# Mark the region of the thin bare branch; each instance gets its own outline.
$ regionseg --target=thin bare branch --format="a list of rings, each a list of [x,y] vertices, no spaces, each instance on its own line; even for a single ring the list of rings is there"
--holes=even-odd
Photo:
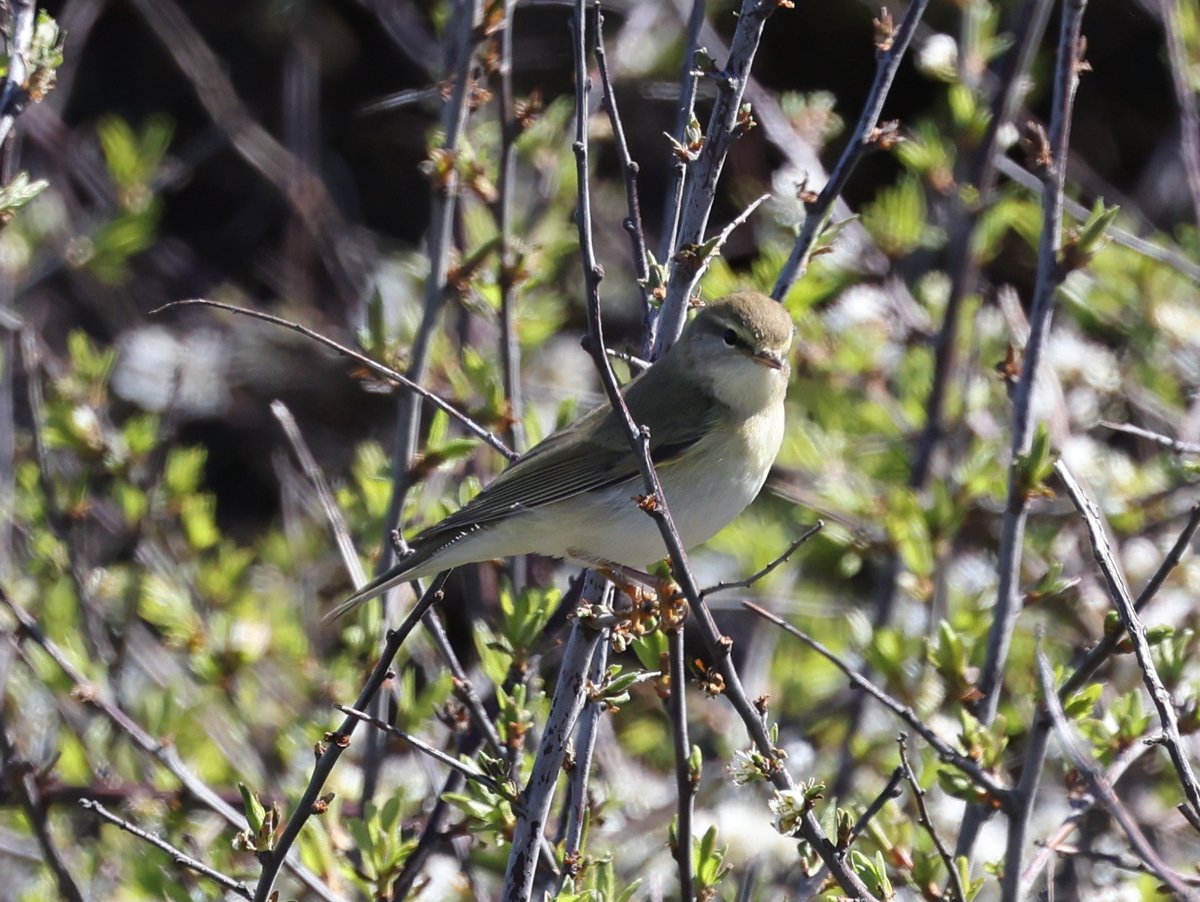
[[[1104,518],[1098,506],[1076,479],[1062,460],[1055,464],[1055,470],[1087,527],[1095,560],[1103,575],[1111,599],[1132,644],[1145,686],[1158,713],[1163,732],[1162,745],[1166,748],[1178,775],[1186,797],[1194,813],[1200,814],[1200,785],[1183,747],[1174,702],[1158,673],[1146,637],[1145,630],[1108,539]]]
[[[910,707],[900,703],[870,681],[861,676],[830,650],[798,628],[772,613],[748,601],[743,601],[742,606],[799,639],[839,669],[858,688],[864,691],[894,713],[924,739],[938,754],[941,760],[954,766],[960,770],[1002,807],[1007,803],[1010,790],[981,768],[975,760],[957,751],[924,723]]]
[[[175,864],[185,867],[213,881],[226,890],[246,899],[252,899],[252,892],[249,886],[226,875],[184,852],[160,837],[109,811],[100,803],[92,799],[86,798],[80,800],[80,805],[110,823],[167,853]]]
[[[1040,646],[1037,653],[1039,678],[1047,708],[1060,743],[1075,767],[1084,778],[1095,795],[1101,799],[1127,836],[1135,853],[1180,899],[1197,900],[1200,895],[1189,889],[1178,874],[1164,862],[1142,832],[1134,819],[1125,808],[1097,766],[1089,751],[1078,742],[1055,691],[1051,666]],[[1019,873],[1011,878],[1014,885],[1019,877]]]
[[[896,74],[929,0],[914,0],[909,4],[901,24],[886,49],[877,49],[877,64],[875,77],[857,123],[842,154],[817,199],[810,207],[788,260],[779,274],[771,296],[781,301],[795,282],[806,270],[817,239],[829,220],[835,203],[859,162],[877,143],[875,136],[882,110]]]
[[[587,678],[595,652],[603,633],[578,620],[573,625],[564,653],[553,699],[531,775],[522,796],[524,811],[518,818],[512,841],[502,898],[506,902],[529,902],[555,786],[576,724],[587,700]]]
[[[986,659],[977,685],[982,696],[976,711],[982,722],[989,725],[997,713],[1003,682],[1003,672],[1020,609],[1019,596],[1020,573],[1028,503],[1022,481],[1022,460],[1029,452],[1034,438],[1033,397],[1054,309],[1054,295],[1065,274],[1057,259],[1062,242],[1062,200],[1068,157],[1071,119],[1081,62],[1081,26],[1087,0],[1066,0],[1062,14],[1053,87],[1049,140],[1050,159],[1044,173],[1043,218],[1036,282],[1031,307],[1031,330],[1019,379],[1014,391],[1008,497],[1001,528],[998,568],[999,583],[993,623],[988,636]]]
[[[417,737],[374,716],[346,705],[334,704],[335,708],[344,714],[362,721],[390,735],[401,739],[431,758],[460,773],[467,779],[480,783],[495,792],[501,792],[501,786],[491,777],[440,750]]]
[[[720,582],[701,591],[701,596],[705,597],[715,593],[737,588],[749,588],[754,584],[788,561],[795,552],[824,528],[825,522],[819,519],[816,523],[790,544],[784,552],[751,576],[741,580]]]
[[[255,902],[266,902],[271,897],[273,884],[279,869],[307,820],[311,817],[326,780],[343,751],[349,746],[351,737],[359,720],[348,715],[337,731],[327,735],[319,747],[319,755],[310,780],[295,807],[273,850],[261,856],[263,867],[254,895]],[[366,709],[390,673],[392,662],[403,643],[426,611],[442,597],[442,590],[447,574],[437,576],[398,628],[388,632],[385,645],[380,657],[362,689],[353,707],[360,711]]]
[[[1130,424],[1122,424],[1109,421],[1101,420],[1099,425],[1110,430],[1135,436],[1148,440],[1180,454],[1200,454],[1200,444],[1190,442],[1186,442]]]
[[[297,332],[360,364],[385,379],[394,382],[414,394],[428,401],[464,426],[468,431],[510,460],[514,460],[518,455],[487,429],[456,409],[453,405],[426,389],[410,378],[388,367],[301,324],[252,309],[207,299],[197,298],[174,301],[149,312],[154,314],[180,306],[197,305],[212,307],[262,320]]]
[[[723,69],[710,75],[717,84],[718,94],[709,121],[703,148],[690,169],[684,190],[681,215],[675,246],[676,251],[702,245],[722,168],[732,143],[742,132],[738,116],[748,116],[750,111],[742,109],[742,98],[766,20],[778,6],[778,0],[742,0],[728,58]],[[690,259],[673,265],[666,298],[661,310],[652,357],[660,356],[678,337],[684,325],[689,301],[699,277],[701,260]]]
[[[271,411],[279,423],[305,475],[315,490],[345,567],[356,587],[365,584],[367,580],[344,518],[322,471],[307,445],[291,412],[281,400],[273,400],[270,406]]]
[[[901,732],[898,739],[899,755],[904,776],[912,791],[918,812],[918,821],[930,837],[947,871],[950,885],[958,902],[968,902],[968,898],[955,862],[935,828],[929,816],[924,799],[925,791],[918,782],[909,762],[907,754],[907,735]]]

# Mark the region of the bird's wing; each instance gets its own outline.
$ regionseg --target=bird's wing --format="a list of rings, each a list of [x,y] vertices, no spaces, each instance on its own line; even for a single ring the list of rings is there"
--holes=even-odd
[[[553,434],[512,464],[467,505],[418,536],[413,543],[437,539],[442,535],[496,520],[522,509],[532,509],[621,483],[637,476],[637,463],[615,413],[606,405],[589,413],[571,429]],[[651,433],[651,459],[657,467],[668,466],[710,430],[711,404],[700,404],[696,417],[676,418],[681,421]],[[639,410],[633,409],[635,421]]]

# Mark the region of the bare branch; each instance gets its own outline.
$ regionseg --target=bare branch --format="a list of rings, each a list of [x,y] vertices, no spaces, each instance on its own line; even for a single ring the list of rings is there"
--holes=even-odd
[[[1043,350],[1049,334],[1056,289],[1066,274],[1057,261],[1062,242],[1062,198],[1068,158],[1071,116],[1079,77],[1081,24],[1087,0],[1067,0],[1064,6],[1058,44],[1051,111],[1049,143],[1051,158],[1044,173],[1043,220],[1036,282],[1031,307],[1031,330],[1019,379],[1013,394],[1013,420],[1008,498],[1001,528],[998,569],[999,581],[993,624],[988,636],[986,658],[978,685],[982,697],[977,712],[982,722],[990,725],[997,711],[1002,687],[1002,676],[1020,607],[1018,596],[1023,542],[1028,506],[1021,475],[1022,460],[1031,450],[1034,431],[1032,402]]]
[[[1101,799],[1127,836],[1133,849],[1158,877],[1181,899],[1194,900],[1200,897],[1188,888],[1178,874],[1165,863],[1143,834],[1134,819],[1121,803],[1115,792],[1097,767],[1091,755],[1076,739],[1073,730],[1066,717],[1054,687],[1051,666],[1040,646],[1037,653],[1039,677],[1045,702],[1061,745],[1076,768],[1087,782],[1094,794]]]
[[[248,885],[232,878],[220,872],[201,861],[185,853],[160,837],[109,811],[100,803],[88,798],[80,799],[80,804],[83,808],[95,812],[98,816],[131,834],[147,842],[171,856],[173,862],[210,879],[223,888],[246,899],[252,899],[252,892]]]
[[[1158,674],[1146,637],[1145,630],[1109,543],[1103,517],[1097,505],[1077,481],[1064,462],[1059,460],[1054,467],[1073,503],[1083,518],[1087,527],[1095,559],[1103,575],[1111,598],[1132,644],[1145,686],[1158,713],[1163,731],[1162,745],[1167,749],[1193,813],[1200,813],[1200,785],[1183,748],[1173,699]]]
[[[180,306],[199,305],[212,307],[262,320],[297,332],[353,360],[385,379],[394,382],[432,404],[463,425],[467,430],[506,457],[510,461],[519,456],[487,429],[456,409],[449,403],[408,377],[388,367],[301,324],[252,309],[207,299],[197,298],[172,302],[149,312],[153,314]]]
[[[912,791],[918,812],[918,821],[930,837],[948,873],[948,879],[958,902],[968,902],[968,897],[955,863],[936,830],[929,816],[924,800],[925,792],[918,782],[908,760],[907,751],[907,735],[901,732],[898,739],[899,755],[904,776]]]
[[[803,642],[844,673],[856,687],[866,692],[899,717],[923,738],[938,754],[941,760],[953,765],[960,770],[1002,807],[1007,803],[1011,790],[997,782],[993,777],[983,770],[975,760],[958,752],[924,723],[910,707],[902,704],[856,672],[831,651],[798,628],[772,613],[750,602],[742,601],[743,607],[774,624]]]
[[[720,582],[701,591],[701,596],[706,597],[711,594],[736,588],[748,588],[788,561],[795,552],[824,528],[825,522],[819,519],[816,523],[797,538],[784,552],[751,576],[741,580],[724,582]]]
[[[359,721],[356,717],[347,716],[337,731],[328,735],[318,748],[320,753],[309,781],[273,849],[261,856],[263,867],[254,896],[255,902],[266,902],[271,896],[273,884],[278,871],[307,820],[311,817],[325,782],[342,753],[349,745],[352,734]],[[442,597],[442,590],[447,574],[443,573],[434,579],[430,586],[397,629],[388,632],[383,652],[363,687],[354,706],[359,711],[366,709],[390,673],[392,662],[403,643],[426,611]]]
[[[896,74],[929,0],[914,0],[909,3],[903,20],[885,49],[877,49],[877,64],[875,77],[857,123],[842,154],[817,199],[810,207],[788,260],[779,275],[771,296],[781,301],[795,282],[806,271],[816,240],[829,220],[834,205],[859,162],[875,145],[873,138],[882,110]]]

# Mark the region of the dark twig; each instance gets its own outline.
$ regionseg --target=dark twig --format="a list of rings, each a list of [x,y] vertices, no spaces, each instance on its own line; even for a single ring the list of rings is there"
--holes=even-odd
[[[180,306],[199,305],[212,307],[262,320],[297,332],[360,364],[386,380],[392,381],[434,405],[464,426],[468,431],[510,460],[514,460],[518,455],[487,429],[456,409],[453,405],[423,387],[408,377],[301,324],[252,309],[206,299],[198,298],[175,301],[149,312],[154,314]]]
[[[585,704],[579,719],[574,751],[574,760],[565,790],[564,815],[561,843],[565,864],[554,883],[554,893],[561,893],[566,878],[571,870],[570,862],[579,860],[589,800],[588,789],[599,724],[605,710],[604,706],[594,699]],[[608,631],[604,630],[595,649],[588,677],[589,685],[596,686],[604,679],[608,660]],[[603,606],[612,596],[613,586],[592,571],[587,571],[585,577],[586,583],[581,592],[581,600],[597,598]],[[541,899],[541,892],[534,896]]]
[[[185,867],[213,881],[226,890],[246,899],[252,899],[252,892],[249,886],[220,872],[201,861],[185,853],[160,837],[112,813],[98,802],[88,798],[80,799],[80,804],[83,808],[92,811],[105,820],[167,853],[175,864]]]
[[[1130,424],[1122,424],[1109,421],[1101,420],[1099,425],[1110,430],[1124,433],[1148,440],[1180,454],[1200,454],[1200,444],[1183,441]]]
[[[1194,900],[1200,897],[1186,886],[1179,875],[1163,861],[1137,825],[1097,766],[1089,751],[1079,744],[1055,691],[1050,664],[1040,646],[1037,652],[1039,677],[1046,706],[1063,749],[1096,796],[1101,799],[1127,836],[1133,849],[1158,877],[1181,899]],[[1019,877],[1019,873],[1013,877],[1014,884]]]
[[[863,833],[870,822],[882,809],[887,802],[899,797],[903,791],[898,786],[904,778],[904,771],[903,767],[896,767],[884,788],[863,812],[856,821],[849,837],[848,846],[852,844]]]
[[[45,803],[41,798],[33,765],[18,758],[8,734],[8,727],[0,711],[0,775],[16,792],[22,809],[41,851],[42,859],[51,872],[60,893],[67,902],[84,902],[84,897],[51,834]]]
[[[912,0],[898,29],[892,34],[887,46],[881,46],[877,40],[877,63],[875,77],[858,121],[841,156],[815,202],[810,206],[789,258],[778,277],[771,296],[781,301],[795,282],[806,271],[816,240],[829,220],[834,205],[859,162],[868,151],[877,145],[878,120],[896,74],[929,0]]]
[[[1200,814],[1200,786],[1183,746],[1173,699],[1159,676],[1146,637],[1145,630],[1109,542],[1103,517],[1096,503],[1076,480],[1064,462],[1060,460],[1055,465],[1055,470],[1087,527],[1095,559],[1104,577],[1110,597],[1132,644],[1145,686],[1158,713],[1163,732],[1162,745],[1166,748],[1179,777],[1186,797],[1194,813]]]
[[[1187,524],[1154,574],[1139,594],[1134,603],[1134,610],[1140,613],[1154,596],[1189,548],[1200,524],[1200,503],[1192,507]],[[1105,635],[1086,655],[1061,689],[1060,698],[1064,700],[1083,686],[1114,650],[1124,635],[1121,630]]]
[[[467,674],[454,650],[437,611],[431,608],[422,618],[422,623],[429,632],[453,679],[455,693],[471,713],[474,727],[480,732],[492,753],[501,756],[505,754],[505,747],[495,725],[489,716],[484,703]]]
[[[324,784],[341,754],[349,745],[350,739],[359,720],[348,715],[337,731],[328,735],[318,747],[320,752],[310,780],[295,807],[273,850],[262,856],[263,868],[254,896],[255,902],[266,902],[271,897],[272,887],[280,866],[305,823],[312,815]],[[358,696],[354,709],[365,710],[391,672],[392,661],[403,643],[426,611],[441,598],[446,574],[437,576],[398,628],[388,632],[385,645],[380,657]]]
[[[740,132],[738,117],[742,113],[742,98],[766,20],[778,5],[777,0],[742,0],[729,56],[722,70],[712,74],[719,91],[710,117],[703,148],[690,169],[685,187],[675,248],[677,252],[703,243],[709,217],[716,195],[716,187],[729,149]],[[699,277],[701,261],[692,254],[687,260],[673,264],[666,298],[661,310],[652,357],[660,356],[678,338],[685,322],[688,303]]]
[[[824,528],[824,520],[819,519],[816,523],[790,544],[784,552],[754,574],[742,580],[720,582],[701,591],[701,596],[706,597],[715,593],[737,588],[749,588],[754,584],[788,561],[796,551]]]
[[[1002,807],[1006,804],[1011,791],[982,769],[975,760],[957,751],[924,723],[910,707],[902,704],[856,672],[830,650],[798,628],[772,613],[748,601],[743,601],[742,606],[753,613],[769,621],[803,642],[844,673],[851,683],[868,694],[899,717],[924,739],[938,754],[941,760],[958,768]]]
[[[1050,155],[1044,172],[1043,219],[1037,274],[1030,314],[1031,330],[1019,379],[1013,393],[1013,420],[1008,498],[1001,528],[998,569],[999,582],[993,625],[989,632],[985,662],[978,684],[981,700],[976,709],[982,723],[991,724],[998,708],[1004,667],[1020,610],[1019,593],[1023,540],[1029,503],[1022,482],[1022,462],[1031,449],[1034,432],[1032,401],[1043,350],[1049,334],[1056,289],[1066,274],[1057,260],[1062,241],[1062,200],[1068,157],[1071,117],[1081,61],[1081,24],[1087,0],[1067,0],[1062,13],[1053,89],[1048,150]]]
[[[899,755],[904,776],[912,791],[918,814],[918,821],[930,837],[948,873],[948,878],[954,892],[954,898],[961,902],[968,902],[968,898],[955,862],[936,830],[930,818],[924,801],[925,791],[918,782],[909,762],[907,754],[907,735],[901,731],[898,738]]]
[[[696,54],[701,30],[705,20],[705,0],[694,0],[687,19],[683,55],[679,80],[680,97],[673,134],[675,144],[682,147],[687,145],[686,130],[694,114],[695,101],[700,73],[696,68]],[[667,196],[660,252],[660,263],[669,260],[675,253],[684,190],[688,169],[688,161],[673,153],[671,183]]]
[[[480,783],[495,792],[500,792],[500,785],[491,777],[418,738],[374,716],[346,705],[334,704],[335,708],[344,714],[362,721],[388,734],[403,740],[431,758],[462,774],[465,778]]]
[[[952,224],[949,228],[948,268],[951,282],[941,326],[934,343],[934,365],[929,397],[925,408],[926,420],[915,450],[908,483],[915,488],[924,488],[928,480],[935,450],[942,436],[943,409],[956,361],[960,312],[964,301],[975,289],[979,265],[974,252],[974,219],[990,200],[996,178],[995,162],[1001,129],[1010,124],[1023,94],[1019,89],[1040,45],[1054,0],[1029,0],[1024,7],[1015,46],[1006,60],[1007,72],[1000,78],[1001,89],[992,104],[992,113],[984,139],[967,165],[965,181],[978,189],[978,199],[969,205],[958,191],[950,198]]]
[[[496,215],[501,246],[499,274],[501,351],[505,392],[510,416],[509,436],[514,448],[524,447],[524,407],[520,376],[520,349],[516,327],[516,310],[515,285],[517,265],[514,249],[513,196],[516,185],[516,166],[515,143],[521,129],[516,117],[512,83],[513,23],[516,0],[504,0],[504,20],[499,37],[500,43],[498,110],[502,135],[497,188]]]
[[[1132,250],[1148,258],[1164,264],[1194,280],[1200,280],[1200,266],[1174,247],[1163,247],[1114,224],[1106,230],[1105,236],[1115,244]],[[994,158],[995,167],[999,173],[1030,190],[1039,194],[1044,190],[1044,186],[1037,176],[1028,171],[1016,161],[1001,153]],[[1077,221],[1086,221],[1091,212],[1089,208],[1069,198],[1063,198],[1064,212]],[[1126,210],[1129,214],[1135,214],[1136,210]],[[1154,228],[1147,223],[1146,228]]]
[[[1021,873],[1020,884],[1009,882],[1004,883],[1010,899],[1024,898],[1029,891],[1035,878],[1021,864],[1038,788],[1044,768],[1052,723],[1044,708],[1039,708],[1028,738],[1019,781],[1013,792],[1009,809],[1006,873],[1017,871]],[[1200,504],[1193,509],[1187,525],[1160,566],[1139,595],[1134,606],[1138,612],[1150,601],[1190,545],[1191,539],[1200,525]],[[1105,635],[1087,654],[1058,692],[1063,703],[1083,686],[1114,650],[1124,633],[1119,630]],[[973,842],[975,830],[968,827],[981,823],[985,812],[974,815],[969,808],[960,839],[959,853],[963,855]],[[1040,868],[1045,866],[1047,855],[1039,856]]]

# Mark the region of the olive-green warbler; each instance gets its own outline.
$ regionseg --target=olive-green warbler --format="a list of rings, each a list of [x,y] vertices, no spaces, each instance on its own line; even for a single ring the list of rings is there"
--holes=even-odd
[[[784,399],[789,373],[787,356],[794,326],[783,306],[757,292],[743,290],[702,306],[670,350],[621,390],[635,423],[649,428],[651,456],[679,534],[687,549],[705,542],[743,510],[759,492],[780,447],[784,431]],[[644,486],[633,450],[615,412],[607,402],[554,433],[513,462],[467,505],[410,540],[411,553],[349,597],[329,615],[338,616],[397,584],[472,562],[532,553],[613,569],[641,567],[666,555],[658,525],[635,503]]]

